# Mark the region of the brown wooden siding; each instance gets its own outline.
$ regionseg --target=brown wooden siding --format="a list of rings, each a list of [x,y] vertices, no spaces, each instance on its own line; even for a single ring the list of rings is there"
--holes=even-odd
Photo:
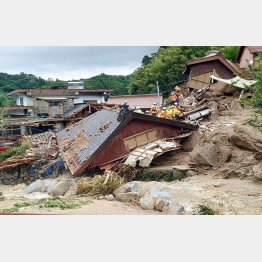
[[[156,127],[156,124],[148,121],[138,120],[139,119],[134,119],[130,122],[121,130],[104,146],[104,148],[94,160],[92,161],[91,166],[102,166],[102,165],[113,161],[129,154],[130,151],[127,145],[126,146],[123,139],[130,137],[136,134],[144,132],[144,131],[152,129]],[[165,124],[159,123],[157,129],[157,133],[156,138],[158,139],[172,137],[177,135],[180,133],[179,129]]]
[[[221,62],[218,60],[216,61],[212,61],[194,65],[192,65],[190,72],[190,77],[192,77],[210,72],[214,70],[216,71],[219,77],[226,79],[230,79],[234,77],[233,73]]]

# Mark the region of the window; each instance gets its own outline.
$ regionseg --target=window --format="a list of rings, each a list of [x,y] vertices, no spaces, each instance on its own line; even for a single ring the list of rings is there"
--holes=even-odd
[[[23,106],[24,105],[23,101],[23,97],[20,97],[20,105]]]

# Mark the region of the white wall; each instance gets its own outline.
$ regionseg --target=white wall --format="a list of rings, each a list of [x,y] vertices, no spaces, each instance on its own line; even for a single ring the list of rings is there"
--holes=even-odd
[[[105,102],[104,100],[104,96],[98,95],[81,95],[76,99],[74,99],[74,103],[76,104],[77,103],[83,103],[84,100],[96,100],[98,104],[99,103],[103,103]]]
[[[23,106],[33,106],[33,98],[25,96],[26,95],[18,95],[16,98],[16,104],[21,106],[22,104],[20,102],[20,98],[23,98]]]

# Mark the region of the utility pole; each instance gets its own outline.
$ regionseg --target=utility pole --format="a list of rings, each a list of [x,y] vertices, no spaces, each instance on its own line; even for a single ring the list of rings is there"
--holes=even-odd
[[[158,101],[158,105],[160,108],[160,101],[159,88],[159,84],[157,80],[156,83],[157,87]]]

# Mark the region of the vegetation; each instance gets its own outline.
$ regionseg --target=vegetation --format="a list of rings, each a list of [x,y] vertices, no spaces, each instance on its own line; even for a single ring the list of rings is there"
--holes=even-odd
[[[5,152],[1,152],[0,155],[0,161],[2,161],[6,160],[6,159],[16,155],[20,155],[24,154],[26,150],[30,147],[30,142],[28,141],[24,143],[23,143],[20,145],[12,148]]]
[[[47,208],[52,208],[69,209],[75,209],[80,207],[81,205],[78,203],[70,202],[72,203],[67,203],[61,200],[49,200],[45,202],[44,207]]]
[[[7,209],[3,209],[3,211],[1,212],[8,213],[15,213],[19,212],[19,209],[23,207],[31,206],[32,204],[33,203],[25,202],[18,202],[14,204],[13,207]]]
[[[10,97],[7,96],[5,92],[4,94],[4,92],[0,90],[0,107],[7,106],[12,106],[16,105],[16,103],[14,99]]]
[[[216,48],[225,56],[225,58],[233,62],[237,62],[237,56],[239,52],[240,48],[239,46],[222,46],[224,47],[220,47]]]
[[[158,81],[160,86],[160,91],[165,94],[168,94],[177,84],[181,79],[182,74],[186,67],[186,62],[201,57],[205,56],[211,48],[203,46],[197,47],[183,46],[185,47],[177,46],[173,46],[169,47],[160,47],[157,53],[148,58],[143,58],[143,62],[141,67],[134,71],[130,78],[129,91],[130,94],[148,93],[157,93],[156,85],[156,81]]]
[[[198,205],[198,210],[199,208],[198,214],[201,215],[214,215],[218,214],[218,212],[210,207],[205,205]]]
[[[253,86],[250,88],[253,93],[253,95],[251,99],[250,100],[250,104],[256,108],[261,109],[262,109],[262,54],[261,54],[257,57],[255,67],[252,69],[251,70],[254,76],[254,77],[257,81],[257,83]],[[260,111],[261,113],[261,110]]]
[[[85,89],[86,88],[100,88],[113,89],[112,95],[124,95],[128,94],[128,92],[129,76],[121,76],[111,75],[101,74],[84,80]]]
[[[151,171],[143,170],[145,171],[140,171],[136,176],[136,180],[141,181],[166,181],[168,182],[177,180],[181,179],[185,177],[185,174],[182,172],[178,172],[174,173],[174,170],[166,170],[160,171],[162,170],[156,171]]]

